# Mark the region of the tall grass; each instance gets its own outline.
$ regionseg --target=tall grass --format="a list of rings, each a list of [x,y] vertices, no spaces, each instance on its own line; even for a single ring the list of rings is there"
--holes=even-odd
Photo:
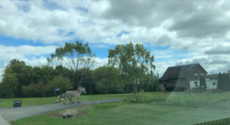
[[[225,101],[230,100],[230,92],[226,92],[222,93],[202,93],[178,94],[166,94],[162,93],[157,95],[155,94],[145,94],[141,93],[134,95],[130,95],[125,98],[124,101],[130,103],[141,103],[156,102],[153,104],[172,106],[179,106],[192,107],[196,107],[205,106],[221,102]]]

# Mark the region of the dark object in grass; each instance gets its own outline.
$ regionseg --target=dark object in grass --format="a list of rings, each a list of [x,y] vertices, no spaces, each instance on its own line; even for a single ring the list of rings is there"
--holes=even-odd
[[[73,115],[67,115],[68,118],[73,117]]]
[[[21,107],[21,105],[22,101],[16,100],[15,99],[13,106],[14,107]]]
[[[69,114],[67,115],[63,115],[62,119],[63,118],[65,119],[68,118],[73,118],[74,115],[73,114]]]

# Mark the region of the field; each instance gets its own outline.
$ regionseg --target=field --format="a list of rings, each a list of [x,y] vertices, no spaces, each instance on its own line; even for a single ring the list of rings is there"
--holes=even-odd
[[[75,118],[63,119],[62,116],[63,112],[66,112],[66,110],[62,110],[48,113],[46,114],[25,118],[14,121],[12,121],[12,125],[41,125],[45,124],[54,125],[70,124],[93,125],[104,125],[108,124],[113,125],[123,124],[128,125],[137,125],[141,124],[146,125],[152,124],[157,125],[187,125],[230,117],[230,93],[221,93],[213,94],[209,93],[199,94],[185,94],[183,95],[179,94],[149,93],[145,93],[141,94],[138,94],[138,96],[129,95],[125,97],[125,101],[121,102],[85,106],[72,109],[69,109],[69,111],[75,111]],[[193,99],[196,103],[193,103]],[[199,101],[200,103],[196,102]]]
[[[3,99],[2,103],[1,101],[0,104],[0,108],[4,108],[13,107],[13,104],[14,100],[21,100],[22,102],[22,107],[25,106],[39,105],[46,104],[51,104],[59,98],[57,97],[48,97],[42,98],[43,97],[39,98],[13,98]],[[129,94],[106,94],[102,95],[82,95],[81,97],[81,101],[93,100],[108,99],[118,98],[122,98],[128,95]],[[74,98],[73,101],[75,101]]]

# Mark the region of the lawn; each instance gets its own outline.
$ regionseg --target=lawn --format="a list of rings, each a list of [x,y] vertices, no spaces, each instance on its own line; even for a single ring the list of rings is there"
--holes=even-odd
[[[230,117],[230,111],[228,110],[209,109],[203,108],[193,108],[173,106],[163,106],[147,104],[134,104],[119,102],[120,103],[115,103],[101,104],[89,106],[79,107],[77,110],[82,113],[81,117],[65,119],[61,118],[63,110],[40,115],[13,121],[12,122],[13,125],[42,125],[46,124],[53,125],[73,124],[90,125],[148,125],[189,125],[202,122],[214,120],[223,118]]]
[[[15,100],[21,100],[22,102],[22,106],[28,106],[37,105],[48,104],[52,104],[56,99],[57,101],[58,97],[46,97],[42,98],[42,97],[40,98],[13,98],[3,99],[2,103],[1,101],[0,104],[0,108],[14,107],[13,106],[14,99]],[[93,100],[108,99],[119,98],[123,98],[129,94],[104,94],[102,95],[82,95],[81,97],[81,101]],[[74,98],[73,101],[75,101]]]
[[[76,111],[75,118],[65,119],[61,118],[63,113],[67,110],[56,111],[41,115],[20,119],[12,122],[13,125],[41,125],[45,124],[54,125],[70,124],[93,125],[104,125],[108,124],[113,125],[137,125],[141,124],[146,125],[187,125],[226,118],[230,117],[229,98],[228,96],[230,93],[210,94],[211,93],[199,94],[187,94],[181,95],[175,94],[153,93],[144,93],[139,95],[139,101],[135,101],[132,95],[125,97],[126,101],[114,103],[110,103],[94,105],[80,107],[73,109],[68,109],[71,111]],[[194,106],[188,105],[190,103],[194,101],[188,99],[197,99],[202,105],[198,105]],[[134,103],[130,102],[130,100],[134,100]]]

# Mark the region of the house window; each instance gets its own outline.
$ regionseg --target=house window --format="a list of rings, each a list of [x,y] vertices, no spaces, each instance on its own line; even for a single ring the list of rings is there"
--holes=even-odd
[[[194,73],[194,77],[197,78],[198,74],[196,73]]]
[[[201,73],[201,76],[204,76],[204,73]]]
[[[213,81],[212,85],[216,85],[215,81],[214,83]]]
[[[195,85],[199,84],[197,83],[199,82],[194,82]]]

